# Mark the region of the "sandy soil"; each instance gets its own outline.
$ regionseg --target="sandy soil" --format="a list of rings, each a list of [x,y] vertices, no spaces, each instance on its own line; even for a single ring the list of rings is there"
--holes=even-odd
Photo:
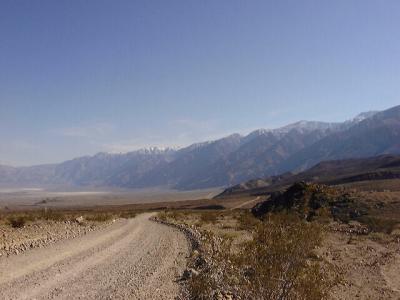
[[[102,230],[94,231],[84,236],[58,242],[47,247],[34,249],[17,256],[4,257],[0,259],[0,299],[6,299],[174,299],[180,292],[180,286],[176,281],[184,270],[189,250],[188,242],[182,233],[165,225],[158,224],[149,220],[150,214],[142,214],[133,219],[126,220],[122,219]]]
[[[343,282],[335,287],[331,293],[331,298],[340,300],[347,299],[400,299],[400,245],[398,237],[384,236],[359,235],[349,235],[337,232],[333,233],[328,234],[320,251],[324,259],[336,266],[342,275]]]

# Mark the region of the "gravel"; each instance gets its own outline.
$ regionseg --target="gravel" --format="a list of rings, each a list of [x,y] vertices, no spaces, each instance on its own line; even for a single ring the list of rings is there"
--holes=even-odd
[[[80,224],[78,222],[70,221],[59,222],[38,220],[33,223],[20,228],[12,228],[7,225],[0,226],[0,257],[3,256],[17,255],[34,248],[44,247],[50,244],[66,239],[74,238],[108,226],[110,222],[102,223]]]
[[[181,293],[181,286],[178,281],[184,271],[190,247],[185,235],[178,230],[149,220],[152,214],[142,214],[133,219],[126,220],[122,219],[104,229],[93,231],[77,238],[59,241],[44,248],[31,249],[23,254],[0,258],[0,299],[176,299]]]

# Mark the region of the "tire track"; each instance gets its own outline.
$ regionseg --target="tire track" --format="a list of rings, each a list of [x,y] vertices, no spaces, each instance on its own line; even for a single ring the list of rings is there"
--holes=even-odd
[[[19,256],[0,259],[0,299],[7,299],[117,299],[173,299],[180,293],[180,287],[176,282],[177,277],[183,272],[189,252],[189,245],[184,235],[176,229],[150,221],[151,214],[142,214],[133,219],[119,221],[107,228],[75,239],[63,241],[45,248],[31,250]]]

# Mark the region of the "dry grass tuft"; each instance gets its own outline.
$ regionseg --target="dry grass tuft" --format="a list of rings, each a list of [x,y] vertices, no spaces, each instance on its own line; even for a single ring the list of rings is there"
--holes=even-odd
[[[7,221],[10,226],[14,228],[20,228],[24,227],[27,221],[27,218],[24,216],[11,216],[7,218]]]

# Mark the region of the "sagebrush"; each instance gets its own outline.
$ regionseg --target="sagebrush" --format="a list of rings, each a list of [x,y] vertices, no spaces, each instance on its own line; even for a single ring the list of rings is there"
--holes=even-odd
[[[264,221],[256,223],[251,240],[234,246],[231,239],[216,236],[210,232],[204,233],[203,247],[207,257],[207,262],[198,276],[191,279],[190,286],[193,299],[209,299],[218,298],[218,294],[222,292],[231,294],[244,299],[323,299],[327,297],[328,291],[334,282],[326,271],[321,268],[320,262],[314,259],[314,251],[322,242],[323,232],[320,225],[302,220],[295,216],[286,214],[269,215]]]

